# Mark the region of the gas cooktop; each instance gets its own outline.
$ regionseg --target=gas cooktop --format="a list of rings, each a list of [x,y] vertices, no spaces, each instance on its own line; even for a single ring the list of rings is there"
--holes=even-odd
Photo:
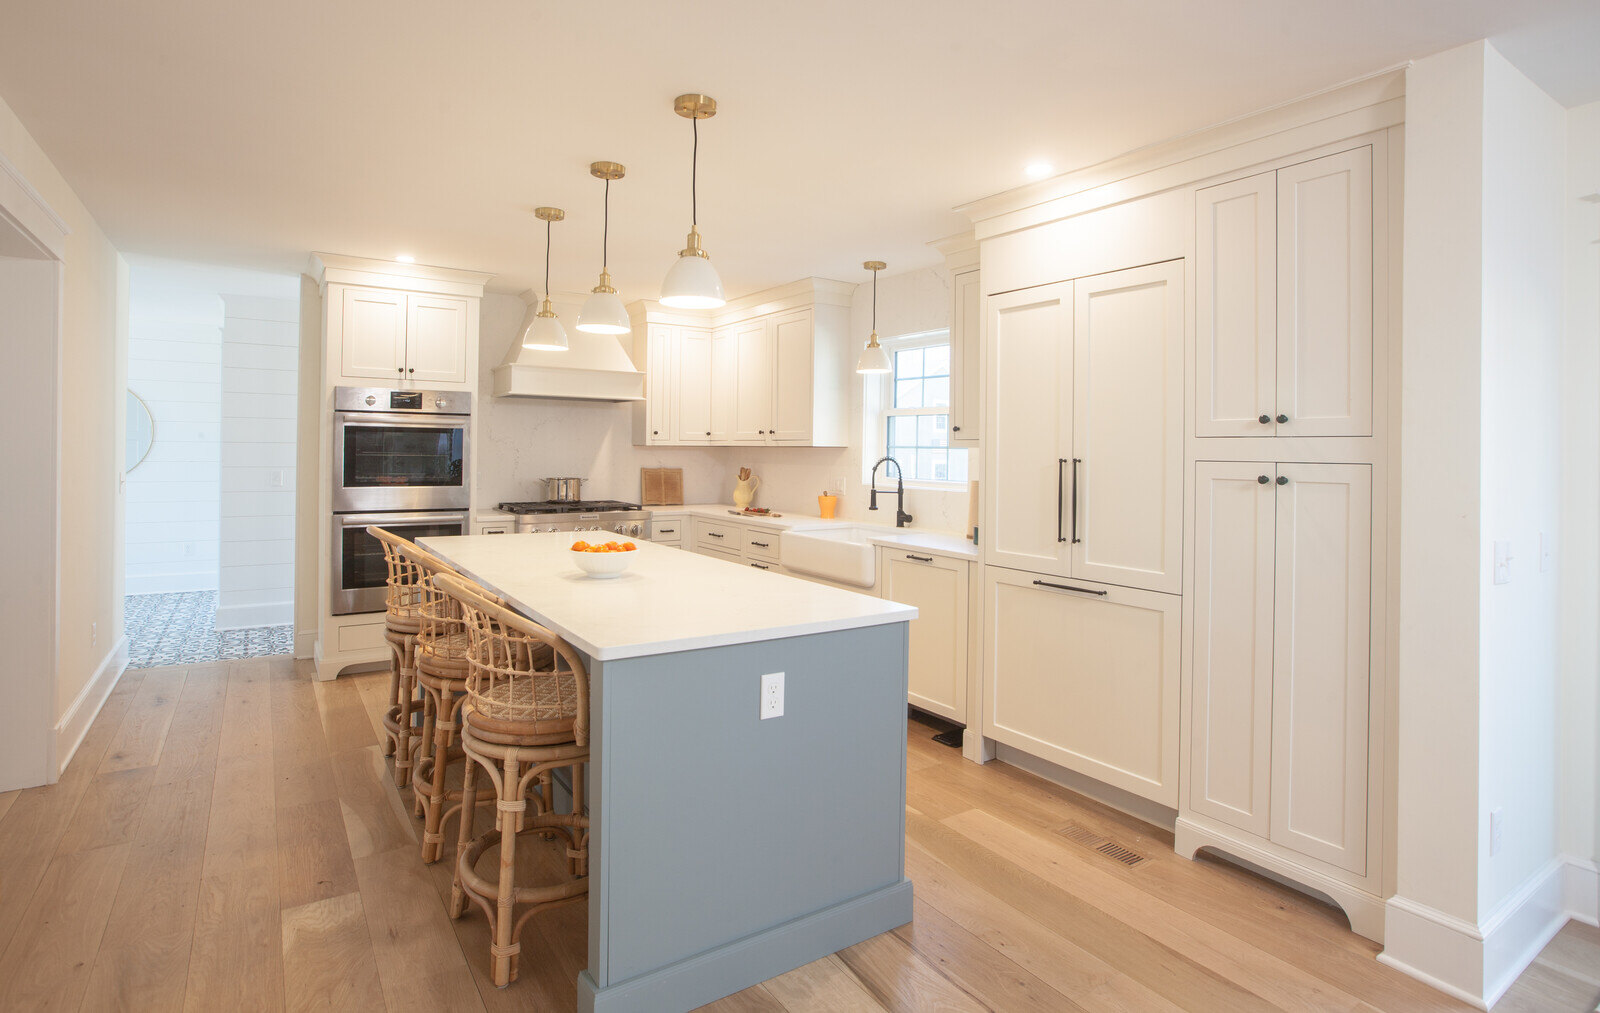
[[[498,509],[503,512],[514,514],[552,514],[591,513],[641,510],[638,505],[621,501],[602,500],[594,501],[537,501],[500,503]]]

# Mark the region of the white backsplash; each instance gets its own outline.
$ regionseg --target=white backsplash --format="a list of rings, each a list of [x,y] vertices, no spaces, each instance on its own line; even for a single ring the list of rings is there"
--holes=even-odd
[[[852,372],[852,446],[842,449],[774,447],[712,448],[646,448],[632,445],[631,406],[492,397],[492,367],[503,360],[523,317],[524,303],[514,296],[486,295],[482,303],[479,395],[478,500],[483,509],[502,501],[543,498],[542,478],[573,475],[584,479],[584,498],[638,500],[640,467],[682,467],[686,502],[730,502],[737,468],[748,465],[763,481],[753,503],[787,513],[817,515],[816,496],[825,489],[842,493],[838,516],[870,523],[894,524],[893,493],[879,495],[880,511],[870,513],[862,461],[862,379]],[[878,330],[885,337],[948,327],[950,307],[949,280],[943,268],[926,268],[879,279]],[[966,528],[968,492],[908,488],[905,503],[917,529],[958,532]],[[871,327],[871,286],[859,285],[852,300],[851,333],[863,342]],[[572,331],[577,303],[556,298],[556,309],[574,340],[584,337]],[[893,489],[894,483],[880,472],[880,489]]]

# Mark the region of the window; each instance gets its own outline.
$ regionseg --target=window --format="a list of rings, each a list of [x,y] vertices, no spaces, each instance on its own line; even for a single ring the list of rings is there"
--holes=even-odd
[[[963,484],[967,481],[967,451],[950,447],[949,416],[951,351],[947,331],[937,331],[886,341],[894,369],[881,380],[877,403],[882,406],[876,413],[879,422],[874,442],[903,466],[905,481]]]

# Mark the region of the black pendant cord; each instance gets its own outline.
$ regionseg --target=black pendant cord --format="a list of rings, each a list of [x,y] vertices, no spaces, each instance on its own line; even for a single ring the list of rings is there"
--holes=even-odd
[[[604,211],[603,218],[604,223],[603,227],[602,274],[608,270],[608,243],[609,221],[609,191],[610,179],[605,179]]]
[[[697,168],[698,146],[698,117],[691,120],[693,127],[693,146],[691,184],[692,228],[697,228]]]

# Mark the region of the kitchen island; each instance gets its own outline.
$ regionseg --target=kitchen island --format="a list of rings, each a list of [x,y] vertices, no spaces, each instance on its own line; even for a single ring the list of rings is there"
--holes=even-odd
[[[580,1011],[688,1010],[910,921],[912,888],[904,873],[905,738],[909,607],[636,540],[628,571],[614,579],[587,578],[573,564],[568,547],[582,532],[426,538],[420,543],[574,645],[586,658],[591,682],[590,867],[587,967],[576,984]],[[782,716],[760,719],[762,676],[783,672]]]

